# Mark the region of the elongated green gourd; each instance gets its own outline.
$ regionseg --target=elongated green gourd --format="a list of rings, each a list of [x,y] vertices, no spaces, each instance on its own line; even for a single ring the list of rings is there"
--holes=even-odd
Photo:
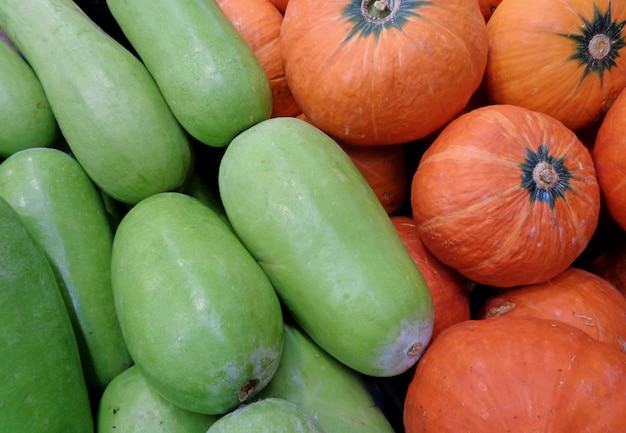
[[[94,23],[72,0],[41,0],[25,2],[21,0],[3,0],[0,4],[0,26],[20,50],[39,78],[61,131],[73,153],[94,182],[113,198],[131,205],[154,193],[176,189],[184,182],[190,169],[192,156],[188,137],[172,113],[149,72],[136,57]]]
[[[111,285],[111,257],[113,233],[99,192],[77,161],[62,151],[50,148],[33,148],[15,153],[0,164],[0,194],[19,214],[27,228],[50,262],[69,313],[78,343],[87,384],[99,394],[116,375],[132,364],[132,360],[124,342],[115,310]]]
[[[382,411],[376,404],[361,375],[333,358],[316,344],[296,325],[285,323],[283,355],[277,371],[270,383],[258,394],[257,399],[274,398],[281,398],[296,404],[299,408],[313,417],[326,433],[394,433],[394,429]]]
[[[121,221],[115,234],[112,257],[112,276],[114,300],[124,337],[133,358],[152,387],[163,397],[186,410],[213,415],[226,413],[257,394],[270,380],[278,366],[283,344],[283,328],[282,311],[277,295],[263,271],[217,212],[198,200],[180,193],[160,193],[143,200],[130,210]]]
[[[220,147],[226,146],[235,135],[252,125],[270,117],[272,101],[271,90],[267,77],[252,50],[214,0],[109,0],[107,4],[124,33],[154,77],[176,117],[189,133],[199,141],[211,146]]]
[[[58,136],[57,124],[42,87],[37,77],[31,68],[19,54],[5,42],[0,40],[0,130],[0,157],[5,158],[19,150],[34,147],[48,147],[54,144]]]
[[[265,270],[284,304],[295,319],[317,344],[337,359],[361,373],[376,376],[395,376],[414,365],[429,342],[432,333],[433,309],[429,291],[420,272],[400,239],[384,209],[362,175],[335,141],[309,123],[295,118],[272,118],[256,125],[238,135],[226,149],[219,168],[218,179],[220,194],[227,216],[240,239]]]
[[[109,383],[97,405],[97,431],[101,433],[117,432],[130,433],[206,433],[207,429],[220,417],[213,415],[206,415],[187,411],[166,400],[152,389],[137,366],[133,365],[119,374]]]
[[[94,431],[89,397],[82,372],[78,349],[68,314],[61,296],[52,270],[43,252],[38,246],[22,222],[21,218],[5,200],[0,197],[0,294],[0,431],[15,433],[89,433]]]
[[[258,400],[242,406],[218,419],[209,429],[206,433],[248,433],[253,431],[257,433],[326,433],[311,416],[289,401],[278,398],[268,398],[263,400]]]

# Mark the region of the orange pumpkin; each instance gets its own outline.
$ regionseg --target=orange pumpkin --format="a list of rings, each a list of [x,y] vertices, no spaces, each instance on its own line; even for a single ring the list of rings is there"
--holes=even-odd
[[[599,121],[622,89],[626,86],[626,41],[623,30],[626,19],[626,2],[612,0],[568,0],[508,0],[497,7],[487,24],[489,39],[489,56],[485,74],[485,83],[489,96],[493,103],[517,105],[546,113],[558,119],[571,129],[576,130],[589,126]]]
[[[411,217],[400,215],[390,217],[392,222],[408,251],[420,270],[429,289],[433,301],[434,313],[434,325],[431,339],[435,338],[443,330],[454,324],[471,318],[469,294],[470,282],[453,269],[443,264],[438,260],[423,246],[415,223]]]
[[[486,300],[478,317],[484,319],[502,316],[530,316],[561,321],[578,328],[597,340],[609,343],[626,352],[626,297],[610,282],[586,270],[571,267],[547,282],[533,285],[522,286],[509,289]]]
[[[390,0],[330,0],[321,4],[308,0],[290,0],[285,13],[281,33],[281,47],[286,77],[298,105],[314,125],[340,141],[353,145],[376,145],[403,144],[426,136],[446,124],[462,110],[482,80],[487,54],[486,26],[476,1],[460,0],[436,1]]]
[[[598,130],[593,148],[593,155],[597,172],[598,180],[600,184],[605,204],[609,214],[622,229],[626,230],[626,182],[624,182],[626,170],[626,125],[624,121],[626,115],[626,91],[622,91],[607,113]]]
[[[626,397],[626,355],[611,345],[595,340],[579,329],[561,322],[529,317],[503,317],[486,320],[465,321],[452,326],[444,331],[433,341],[417,364],[406,395],[404,410],[405,433],[431,432],[442,433],[473,432],[544,432],[557,433],[590,432],[626,432],[626,419],[624,412]]]
[[[282,13],[270,2],[266,0],[216,0],[219,6],[248,44],[256,56],[268,77],[272,91],[272,99],[273,103],[271,117],[290,116],[297,116],[301,111],[292,94],[285,76],[280,48],[280,30],[283,19]]]
[[[424,153],[414,174],[411,186],[411,208],[423,243],[436,258],[477,283],[499,287],[507,287],[545,282],[567,269],[587,246],[597,226],[600,208],[600,191],[590,153],[571,130],[547,115],[511,105],[492,105],[478,108],[462,115],[446,126]]]

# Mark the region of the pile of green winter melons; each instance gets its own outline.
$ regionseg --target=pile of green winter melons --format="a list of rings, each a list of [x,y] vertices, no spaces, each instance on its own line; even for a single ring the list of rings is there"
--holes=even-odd
[[[108,2],[122,27],[146,30],[141,35],[127,32],[142,60],[104,32],[70,0],[54,0],[31,5],[10,1],[0,5],[0,25],[14,47],[2,43],[3,65],[11,65],[8,87],[18,90],[16,106],[4,114],[18,131],[4,137],[0,177],[3,297],[3,390],[0,424],[8,431],[186,431],[243,431],[250,422],[263,432],[284,424],[284,431],[393,431],[393,425],[376,401],[366,378],[398,376],[412,368],[427,347],[433,328],[432,302],[423,278],[397,234],[379,200],[357,168],[334,140],[302,119],[269,117],[272,97],[268,80],[251,50],[213,1],[193,5]],[[165,30],[193,40],[194,58],[168,44]],[[216,150],[211,161],[205,148]]]

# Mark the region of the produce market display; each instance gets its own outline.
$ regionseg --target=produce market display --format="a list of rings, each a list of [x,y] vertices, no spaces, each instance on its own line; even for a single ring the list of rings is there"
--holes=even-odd
[[[291,433],[626,432],[626,99],[626,2],[619,0],[330,0],[322,4],[306,0],[1,0],[0,11],[0,431],[16,433],[167,433],[272,432]]]

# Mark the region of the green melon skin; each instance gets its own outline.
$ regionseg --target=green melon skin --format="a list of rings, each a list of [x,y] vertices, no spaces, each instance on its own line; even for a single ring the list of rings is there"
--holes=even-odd
[[[14,433],[89,433],[94,431],[90,402],[82,371],[78,349],[68,314],[49,263],[18,215],[4,199],[0,198],[0,291],[0,393],[0,431]]]
[[[92,180],[105,192],[115,199],[131,205],[155,193],[178,189],[185,181],[191,168],[193,156],[189,137],[173,115],[153,78],[141,61],[99,27],[71,0],[39,0],[35,1],[3,0],[0,4],[0,26],[21,52],[36,74],[45,92],[61,132],[71,150]]]
[[[373,399],[361,375],[338,361],[320,348],[297,325],[285,323],[284,347],[279,368],[268,385],[257,395],[256,399],[281,398],[291,402],[313,417],[326,433],[395,433],[393,427]]]
[[[113,379],[106,388],[98,404],[97,413],[97,433],[205,433],[212,424],[217,420],[219,416],[199,414],[185,410],[164,399],[152,389],[143,376],[138,367],[131,366]]]
[[[115,306],[129,351],[149,383],[163,397],[186,410],[213,415],[228,412],[260,391],[269,381],[277,369],[283,346],[283,321],[280,303],[267,276],[218,213],[198,200],[183,193],[159,193],[142,201],[130,210],[121,221],[114,238],[112,258],[112,282]]]
[[[271,89],[266,75],[252,50],[214,0],[109,0],[107,4],[116,21],[155,79],[177,119],[192,136],[204,144],[215,147],[226,147],[233,137],[250,126],[270,117],[272,105]]]
[[[4,41],[0,41],[0,119],[2,119],[2,132],[0,136],[0,158],[5,158],[20,150],[35,147],[50,147],[55,143],[58,137],[58,127],[46,96],[37,77],[31,68],[17,52]]]
[[[258,433],[326,433],[312,417],[292,403],[286,400],[278,398],[269,398],[262,400],[258,400],[242,406],[218,419],[205,433],[247,433],[251,432]]]
[[[218,172],[219,191],[228,218],[237,235],[266,272],[289,313],[311,338],[329,354],[358,372],[372,376],[391,376],[400,374],[416,363],[430,341],[433,322],[432,298],[422,276],[373,191],[351,160],[331,138],[312,125],[296,118],[272,118],[256,125],[238,135],[225,150]]]
[[[31,148],[15,153],[0,164],[0,194],[20,216],[25,225],[50,262],[70,316],[80,351],[85,377],[90,390],[98,396],[115,376],[133,363],[125,344],[115,310],[111,285],[111,261],[113,234],[100,192],[74,158],[59,150],[51,148]]]

